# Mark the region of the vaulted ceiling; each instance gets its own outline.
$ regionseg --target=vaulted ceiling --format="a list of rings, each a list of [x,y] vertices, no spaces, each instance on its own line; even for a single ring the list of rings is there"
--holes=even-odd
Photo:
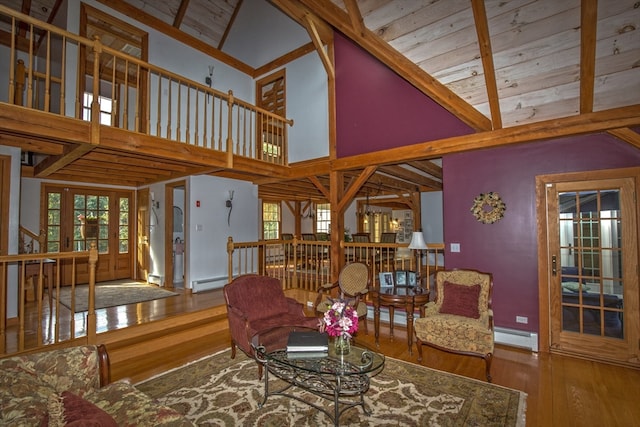
[[[636,114],[640,101],[640,4],[634,0],[374,0],[271,0],[272,4],[306,28],[311,39],[329,40],[332,27],[345,34],[412,84],[485,136],[442,145],[438,155],[491,145],[491,130],[507,139],[528,125],[548,128],[551,123],[579,127],[599,120],[595,113],[630,108]],[[223,59],[227,37],[241,7],[251,7],[253,0],[99,0],[106,5],[209,53]],[[380,194],[398,191],[398,186],[420,191],[437,190],[442,187],[441,169],[433,158],[413,158],[411,153],[397,152],[396,160],[376,170],[365,187],[370,193],[377,188]],[[285,183],[262,180],[261,192],[268,187],[273,192],[262,196],[290,194],[294,191],[318,193],[318,186],[328,185],[327,175],[306,179]],[[51,21],[62,0],[6,0],[2,3],[44,21]],[[640,148],[640,134],[625,127],[609,129],[603,124],[603,129]],[[365,168],[336,163],[346,174],[345,181],[358,176]],[[237,60],[235,66],[257,77],[267,64],[251,67]],[[553,137],[538,130],[541,139]]]

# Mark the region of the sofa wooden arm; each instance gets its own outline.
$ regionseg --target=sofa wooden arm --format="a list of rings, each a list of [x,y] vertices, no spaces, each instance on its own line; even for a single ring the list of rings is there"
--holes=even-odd
[[[99,373],[99,379],[100,387],[103,387],[111,383],[110,366],[110,362],[107,350],[105,345],[101,344],[97,348],[98,357]]]

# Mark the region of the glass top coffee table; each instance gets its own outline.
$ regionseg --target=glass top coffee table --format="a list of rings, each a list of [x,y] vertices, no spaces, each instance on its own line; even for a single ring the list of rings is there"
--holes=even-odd
[[[330,340],[328,354],[323,357],[309,357],[289,356],[286,349],[289,333],[293,331],[310,331],[315,329],[290,326],[283,326],[259,332],[252,338],[256,361],[264,366],[264,398],[260,407],[265,404],[269,396],[278,395],[289,397],[307,404],[326,414],[338,427],[340,415],[346,410],[355,406],[361,406],[365,414],[370,415],[370,411],[365,406],[364,395],[369,388],[370,378],[383,370],[385,361],[385,356],[356,343],[352,343],[350,352],[346,355],[336,355]],[[295,387],[333,401],[333,411],[303,399],[300,395],[295,393]],[[286,382],[286,386],[277,390],[270,390],[269,375],[272,375]]]

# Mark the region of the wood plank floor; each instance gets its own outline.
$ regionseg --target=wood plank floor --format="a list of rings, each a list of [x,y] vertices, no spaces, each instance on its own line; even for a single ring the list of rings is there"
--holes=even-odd
[[[637,400],[640,395],[640,370],[553,354],[539,353],[498,345],[496,349],[492,369],[493,383],[527,392],[527,426],[634,426],[640,423],[640,405]],[[183,293],[179,296],[122,307],[98,310],[99,323],[102,330],[113,330],[225,304],[220,290],[195,294]],[[120,376],[142,378],[150,377],[170,368],[179,366],[229,347],[229,334],[227,329],[222,329],[200,340],[178,345],[145,357],[144,363],[130,365],[118,370]],[[484,363],[481,359],[454,355],[425,347],[421,365],[484,381]],[[413,355],[409,354],[406,341],[406,329],[396,324],[394,338],[390,337],[388,325],[381,324],[379,351],[389,357],[417,363],[417,351],[413,347]],[[368,321],[368,334],[360,332],[357,340],[375,349],[373,321]],[[48,313],[46,305],[43,310]]]

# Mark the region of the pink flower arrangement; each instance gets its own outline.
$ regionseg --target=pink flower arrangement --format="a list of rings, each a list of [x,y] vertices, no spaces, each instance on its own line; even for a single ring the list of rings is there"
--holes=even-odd
[[[320,331],[325,332],[326,331],[329,336],[334,337],[341,336],[346,339],[350,339],[354,333],[358,331],[358,316],[356,311],[352,306],[341,300],[332,301],[331,307],[325,312],[322,323],[320,325]]]

